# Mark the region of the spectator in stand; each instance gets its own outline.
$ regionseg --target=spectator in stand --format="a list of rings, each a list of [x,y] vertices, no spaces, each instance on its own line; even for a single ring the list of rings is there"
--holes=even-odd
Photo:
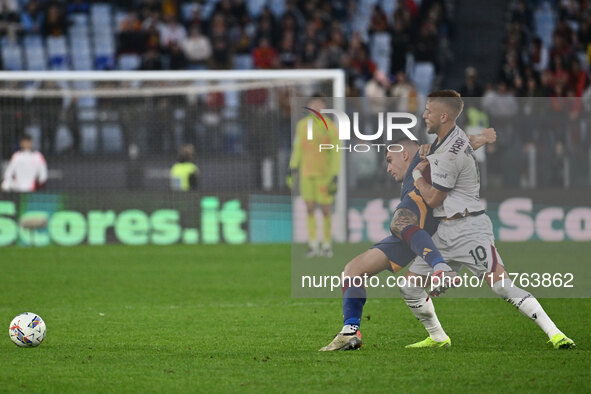
[[[120,31],[117,36],[117,54],[141,54],[145,52],[146,48],[147,35],[146,32],[142,30],[140,22],[135,11],[130,11],[121,22],[120,27]]]
[[[553,63],[552,72],[553,72],[552,77],[553,82],[555,86],[560,85],[561,89],[567,89],[570,78],[568,70],[564,66],[563,58],[557,55],[552,58]]]
[[[259,42],[259,44],[253,51],[253,63],[256,68],[263,69],[268,69],[275,68],[279,65],[279,60],[277,51],[272,47],[270,45],[269,39],[266,37],[262,37]]]
[[[429,62],[437,66],[437,54],[439,42],[439,38],[437,32],[436,27],[431,21],[424,21],[421,25],[419,36],[414,49],[415,60],[418,62]]]
[[[577,42],[579,46],[578,50],[582,52],[587,54],[587,61],[589,64],[589,56],[591,51],[590,47],[591,41],[591,12],[587,12],[585,16],[583,16],[579,29],[577,33]]]
[[[302,49],[298,57],[298,68],[308,69],[313,68],[317,68],[318,50],[315,40],[309,39],[303,42]]]
[[[32,149],[32,137],[26,134],[21,137],[20,144],[21,148],[18,152],[14,153],[4,174],[4,178],[2,184],[2,190],[6,191],[21,192],[33,192],[44,186],[47,180],[47,166],[43,155],[39,152]]]
[[[163,25],[160,13],[156,10],[151,9],[147,8],[143,10],[144,17],[143,18],[142,27],[144,30],[148,30],[152,27],[155,27],[159,32]]]
[[[190,27],[189,33],[189,37],[186,38],[182,44],[182,47],[184,54],[187,59],[190,69],[205,69],[212,53],[211,43],[208,37],[204,35],[202,35],[199,27],[195,25]]]
[[[296,51],[294,33],[290,32],[285,34],[284,33],[282,40],[278,56],[280,65],[283,68],[289,68],[287,69],[295,68],[297,61],[297,55]]]
[[[14,23],[19,21],[19,14],[18,16],[19,11],[18,0],[2,0],[0,3],[0,22]]]
[[[570,71],[569,80],[569,89],[573,92],[575,97],[582,97],[583,94],[588,83],[588,79],[586,71],[582,68],[579,60],[575,58],[572,62]]]
[[[46,37],[51,36],[62,36],[66,33],[68,25],[64,14],[62,9],[60,5],[56,4],[52,4],[48,7],[42,30],[42,34]]]
[[[187,59],[184,53],[182,48],[177,41],[173,41],[168,48],[169,62],[169,69],[174,70],[181,70],[187,68]]]
[[[541,73],[543,70],[547,69],[549,62],[549,54],[547,48],[544,47],[540,38],[539,37],[535,37],[532,42],[531,50],[529,55],[529,59],[531,62],[534,69],[537,73]]]
[[[295,16],[289,13],[284,13],[281,20],[280,25],[281,26],[282,42],[284,36],[290,34],[293,38],[298,37],[298,25]],[[294,42],[295,44],[295,39]]]
[[[411,28],[405,24],[402,13],[395,13],[394,18],[394,22],[391,41],[391,73],[395,75],[395,74],[406,69],[406,56],[412,41]]]
[[[382,8],[379,4],[374,6],[370,20],[368,31],[370,35],[381,32],[386,32],[388,29],[388,22],[386,13],[385,13]]]
[[[32,0],[27,3],[25,10],[21,15],[21,25],[25,33],[30,34],[40,34],[43,25],[44,15],[39,0]]]
[[[156,48],[150,48],[143,54],[140,69],[146,71],[163,70],[162,58],[160,54]]]
[[[216,5],[213,12],[214,15],[219,15],[224,18],[229,27],[237,23],[237,20],[234,19],[232,0],[219,0]]]
[[[416,88],[408,79],[403,71],[399,71],[396,75],[396,81],[390,91],[390,95],[393,97],[399,98],[396,110],[400,112],[408,112],[415,113],[419,110],[418,101],[418,92]]]
[[[172,44],[176,44],[180,46],[187,38],[187,34],[186,30],[184,26],[180,24],[175,16],[168,16],[165,23],[160,27],[160,43],[162,47],[166,50],[170,48]]]
[[[518,63],[517,53],[514,51],[507,53],[506,62],[501,69],[501,73],[500,77],[504,84],[508,86],[508,87],[512,87],[513,82],[515,78],[521,75]]]
[[[329,42],[327,44],[321,51],[319,55],[318,61],[319,67],[324,68],[340,68],[341,64],[341,60],[344,53],[345,53],[346,43],[343,32],[338,29],[334,29],[331,34]]]
[[[212,54],[210,62],[210,68],[215,69],[227,69],[232,68],[233,60],[233,50],[230,39],[229,33],[227,29],[225,21],[221,15],[214,15],[212,22],[210,37],[211,38]]]
[[[275,47],[279,44],[277,41],[280,35],[277,26],[274,15],[273,15],[268,6],[265,6],[261,12],[261,14],[258,20],[257,41],[260,42],[263,37],[267,38],[269,41],[269,45]]]
[[[563,63],[563,64],[569,61],[572,55],[572,49],[568,43],[567,39],[564,35],[557,31],[553,32],[553,45],[551,49],[549,54],[550,58],[554,62],[555,57],[560,57]]]
[[[464,84],[460,87],[459,92],[462,97],[481,97],[483,94],[483,89],[477,79],[477,72],[476,68],[470,66],[465,69],[465,79]]]
[[[252,69],[252,51],[254,46],[254,42],[253,38],[255,34],[254,30],[254,26],[252,26],[250,18],[244,18],[245,25],[241,25],[238,29],[236,38],[233,40],[235,51],[235,67],[238,69]]]
[[[530,31],[533,31],[533,15],[532,11],[528,8],[525,0],[518,0],[512,12],[511,22],[516,22],[525,27]]]

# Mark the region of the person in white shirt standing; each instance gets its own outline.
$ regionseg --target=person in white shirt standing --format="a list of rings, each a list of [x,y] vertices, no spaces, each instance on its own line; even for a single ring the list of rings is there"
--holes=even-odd
[[[428,97],[424,114],[428,134],[438,135],[426,159],[417,165],[412,173],[416,186],[427,205],[433,208],[433,216],[440,221],[437,231],[431,239],[449,266],[437,272],[419,255],[410,267],[406,277],[413,279],[407,281],[408,285],[400,288],[404,299],[417,318],[429,332],[429,338],[406,347],[411,348],[444,347],[451,346],[451,341],[442,329],[425,289],[425,284],[431,278],[431,289],[439,287],[432,295],[438,295],[448,287],[457,286],[458,272],[463,266],[480,278],[484,278],[494,292],[513,305],[524,315],[535,322],[547,335],[555,349],[575,347],[575,343],[558,329],[532,294],[516,286],[510,278],[494,245],[493,228],[479,195],[480,181],[477,164],[468,137],[455,123],[463,108],[463,101],[458,92],[451,90],[444,90],[431,93]],[[430,165],[432,184],[428,183],[421,173]],[[448,284],[434,284],[437,278],[444,282],[447,278]]]
[[[13,154],[4,174],[2,185],[2,190],[6,191],[21,192],[33,192],[37,190],[46,183],[48,174],[46,162],[42,154],[32,149],[32,137],[26,134],[21,137],[20,143],[21,149]]]

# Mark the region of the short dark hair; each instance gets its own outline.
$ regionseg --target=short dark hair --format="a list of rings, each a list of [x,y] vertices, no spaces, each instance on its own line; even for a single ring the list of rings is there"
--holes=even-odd
[[[411,140],[410,138],[406,137],[401,137],[393,142],[393,144],[399,144],[405,146],[410,145],[414,145],[418,146],[419,145],[417,141]]]
[[[403,146],[403,148],[413,147],[418,149],[419,145],[417,141],[411,140],[410,138],[406,137],[401,137],[393,142],[394,145],[399,145]],[[389,151],[387,148],[385,152],[386,157]]]
[[[453,111],[452,113],[454,120],[459,116],[463,109],[464,103],[462,99],[460,94],[456,91],[452,89],[445,89],[432,92],[427,97],[427,101],[435,101],[444,103],[445,105]]]
[[[22,135],[20,139],[22,141],[32,141],[32,138],[30,134],[25,133],[25,134]]]

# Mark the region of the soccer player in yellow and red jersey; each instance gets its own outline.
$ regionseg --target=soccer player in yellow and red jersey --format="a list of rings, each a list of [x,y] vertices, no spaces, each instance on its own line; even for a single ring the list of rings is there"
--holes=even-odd
[[[332,257],[331,236],[331,208],[337,188],[337,181],[341,163],[341,153],[333,149],[320,151],[320,144],[330,144],[334,146],[338,145],[338,132],[334,123],[327,117],[323,117],[319,111],[327,107],[323,97],[315,96],[310,99],[306,108],[313,114],[302,119],[297,123],[290,165],[291,174],[287,182],[290,188],[293,173],[299,173],[300,185],[300,193],[306,204],[309,245],[307,256],[311,257],[320,255],[328,257]],[[316,235],[316,222],[314,213],[317,205],[322,211],[323,242],[321,249]],[[312,138],[308,140],[308,125],[310,119],[312,127]]]

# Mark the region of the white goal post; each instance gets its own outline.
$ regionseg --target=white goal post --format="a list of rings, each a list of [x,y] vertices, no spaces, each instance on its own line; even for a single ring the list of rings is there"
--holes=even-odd
[[[209,83],[219,81],[219,84],[203,86],[178,86],[153,88],[127,89],[118,87],[107,89],[101,92],[93,87],[80,89],[66,89],[71,93],[75,92],[79,95],[91,95],[95,97],[119,97],[148,95],[193,93],[198,94],[219,91],[236,90],[236,91],[275,86],[303,85],[315,82],[330,82],[331,92],[325,91],[324,95],[341,98],[345,98],[345,72],[340,69],[307,69],[305,70],[242,70],[188,71],[58,71],[14,72],[0,71],[0,97],[21,97],[27,94],[27,88],[15,89],[9,84],[16,82],[36,83],[51,81],[62,83],[73,82],[87,82],[164,81],[168,82],[183,81],[205,82]],[[335,200],[335,214],[336,230],[334,237],[336,242],[345,242],[347,237],[347,203],[346,160],[342,160],[338,191]],[[33,89],[37,97],[52,97],[69,94],[62,90]],[[335,100],[335,105],[342,106],[342,100]]]

